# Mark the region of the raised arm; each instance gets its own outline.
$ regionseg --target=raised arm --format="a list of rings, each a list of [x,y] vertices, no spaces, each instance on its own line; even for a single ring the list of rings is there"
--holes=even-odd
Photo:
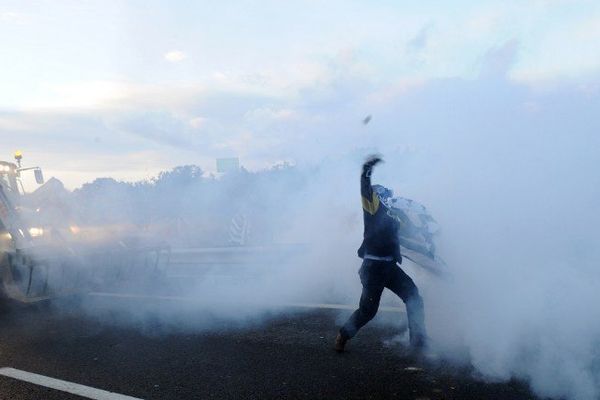
[[[373,216],[377,211],[379,207],[379,199],[373,191],[371,184],[371,174],[374,166],[383,161],[378,155],[373,155],[368,157],[364,164],[363,163],[361,178],[361,193],[363,209]]]

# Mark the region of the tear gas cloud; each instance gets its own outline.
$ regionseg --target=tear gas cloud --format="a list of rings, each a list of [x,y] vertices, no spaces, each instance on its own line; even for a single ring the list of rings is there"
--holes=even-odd
[[[368,111],[374,116],[368,125],[363,124],[358,104],[333,105],[325,111],[333,116],[329,125],[290,125],[288,156],[296,160],[296,166],[283,165],[270,170],[229,174],[217,179],[205,176],[196,167],[182,167],[161,175],[156,181],[128,184],[101,179],[74,192],[68,200],[88,224],[129,224],[154,239],[165,241],[174,248],[212,246],[226,242],[231,219],[241,212],[249,219],[249,244],[299,244],[305,248],[267,263],[255,259],[259,272],[212,270],[180,294],[192,299],[185,311],[193,313],[186,320],[190,329],[207,329],[207,321],[192,322],[195,309],[210,310],[215,317],[242,323],[260,321],[263,314],[282,312],[286,303],[297,302],[357,304],[360,288],[356,272],[360,264],[355,252],[361,240],[362,222],[358,182],[361,162],[371,152],[380,152],[387,161],[374,172],[373,181],[393,188],[397,194],[425,204],[443,229],[438,243],[439,253],[449,265],[446,279],[432,277],[407,261],[402,265],[418,284],[425,300],[427,324],[436,350],[449,359],[471,362],[484,377],[504,380],[514,376],[527,380],[540,395],[576,399],[591,399],[600,396],[600,378],[598,346],[600,335],[598,245],[600,179],[596,168],[600,159],[597,115],[600,99],[598,92],[567,86],[538,91],[492,76],[470,81],[457,79],[433,81],[400,94]],[[142,293],[158,294],[161,285],[139,288]],[[159,316],[168,325],[170,315],[167,311]],[[141,313],[130,318],[137,321],[145,317]],[[363,87],[356,96],[368,96]],[[389,296],[386,302],[401,302]]]

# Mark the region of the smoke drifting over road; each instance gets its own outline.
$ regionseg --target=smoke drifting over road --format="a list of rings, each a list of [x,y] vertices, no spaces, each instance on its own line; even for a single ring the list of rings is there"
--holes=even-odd
[[[441,80],[395,94],[384,102],[369,102],[374,118],[367,124],[346,122],[368,103],[334,105],[322,112],[334,115],[326,125],[288,126],[292,134],[304,128],[312,133],[313,141],[300,134],[290,141],[286,154],[297,161],[296,167],[282,166],[269,171],[233,173],[217,179],[209,178],[193,167],[175,169],[152,182],[128,184],[102,180],[74,192],[71,199],[88,223],[134,226],[150,238],[164,240],[174,247],[216,246],[227,242],[230,223],[239,214],[248,221],[248,245],[299,244],[306,247],[265,263],[257,258],[255,272],[213,269],[183,294],[192,299],[186,324],[192,329],[205,328],[204,321],[192,321],[195,310],[211,310],[216,317],[246,323],[265,313],[281,311],[281,304],[305,301],[356,304],[360,288],[356,274],[360,262],[355,255],[362,233],[358,177],[363,156],[378,150],[387,161],[374,173],[374,182],[394,188],[396,193],[425,204],[443,228],[438,252],[448,262],[449,278],[441,280],[428,275],[407,261],[403,265],[416,280],[425,300],[427,322],[435,348],[447,358],[470,362],[489,379],[508,379],[513,376],[526,379],[540,395],[592,400],[600,395],[600,356],[597,344],[600,337],[598,227],[600,223],[600,178],[596,168],[600,160],[597,116],[600,100],[598,90],[557,87],[538,92],[493,76],[473,81]],[[157,294],[163,289],[153,286],[143,294]],[[169,322],[169,312],[159,316]]]

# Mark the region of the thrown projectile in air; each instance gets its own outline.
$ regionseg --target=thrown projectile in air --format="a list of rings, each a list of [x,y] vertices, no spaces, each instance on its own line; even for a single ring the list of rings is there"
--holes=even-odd
[[[362,122],[363,122],[364,125],[368,124],[371,120],[372,116],[370,115],[369,115],[365,117]]]

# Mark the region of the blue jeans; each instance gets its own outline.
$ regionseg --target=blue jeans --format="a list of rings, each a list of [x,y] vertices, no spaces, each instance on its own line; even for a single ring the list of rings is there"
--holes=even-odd
[[[364,259],[359,274],[363,288],[358,309],[352,315],[340,330],[341,335],[348,339],[353,337],[360,329],[376,315],[379,305],[382,292],[384,288],[388,288],[402,299],[406,306],[408,320],[410,343],[414,346],[423,346],[426,338],[423,301],[414,282],[395,262],[379,261]]]

